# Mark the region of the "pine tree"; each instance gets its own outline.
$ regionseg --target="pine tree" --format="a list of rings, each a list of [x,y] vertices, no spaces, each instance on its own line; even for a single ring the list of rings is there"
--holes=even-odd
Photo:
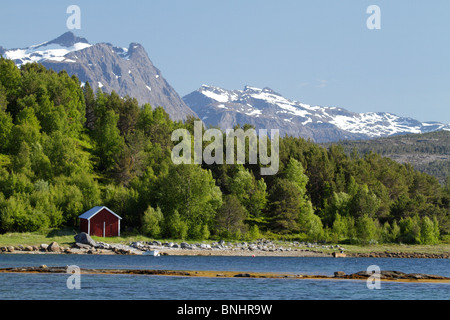
[[[123,148],[124,142],[124,138],[120,135],[120,131],[117,127],[118,117],[113,111],[106,111],[103,117],[97,119],[96,127],[94,131],[95,149],[95,153],[98,159],[98,169],[102,172],[111,172],[114,168],[117,162],[117,158]]]
[[[91,86],[89,82],[87,81],[84,86],[83,90],[86,109],[85,113],[86,117],[85,127],[91,130],[93,130],[95,126],[96,118],[95,110],[96,106],[96,100],[95,95]]]
[[[226,195],[221,208],[218,210],[215,221],[215,228],[220,236],[224,238],[231,238],[234,233],[238,230],[240,230],[242,234],[245,229],[244,220],[247,216],[247,212],[239,200],[235,195]]]
[[[272,230],[281,233],[299,232],[299,226],[298,221],[302,204],[301,195],[297,185],[286,179],[278,179],[274,186],[273,185],[269,199],[270,203],[269,212],[271,220],[271,226]]]

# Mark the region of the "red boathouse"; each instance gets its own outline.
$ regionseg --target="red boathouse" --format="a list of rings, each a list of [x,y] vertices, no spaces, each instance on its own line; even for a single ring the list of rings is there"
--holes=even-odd
[[[98,206],[91,209],[83,214],[79,216],[80,220],[80,228],[81,232],[84,232],[91,236],[108,237],[120,236],[120,221],[122,218],[108,208],[103,206],[103,207]]]

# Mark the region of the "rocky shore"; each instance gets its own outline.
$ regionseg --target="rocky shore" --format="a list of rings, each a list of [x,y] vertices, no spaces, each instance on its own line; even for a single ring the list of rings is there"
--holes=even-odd
[[[77,243],[70,247],[59,246],[55,241],[50,244],[42,244],[39,246],[21,246],[23,245],[14,246],[0,247],[0,253],[11,254],[21,253],[24,254],[100,254],[114,254],[131,255],[142,254],[142,251],[137,250],[127,245],[115,244],[98,243],[94,246],[89,245],[87,244]]]
[[[269,240],[262,239],[251,242],[240,242],[234,243],[222,241],[209,243],[163,242],[159,241],[143,242],[133,242],[128,245],[120,244],[111,244],[103,242],[96,242],[90,236],[85,233],[80,233],[74,237],[75,243],[71,246],[61,246],[55,242],[48,244],[42,244],[38,246],[25,246],[21,245],[0,247],[0,253],[57,254],[93,254],[106,255],[110,254],[131,255],[141,255],[157,251],[159,255],[194,256],[261,256],[296,257],[330,257],[343,258],[347,257],[368,258],[411,258],[434,259],[450,259],[450,253],[435,254],[433,253],[395,252],[387,251],[383,252],[361,253],[348,253],[342,246],[336,245],[335,246],[301,242],[294,241],[290,242],[276,242]]]
[[[61,254],[108,254],[139,255],[146,254],[151,251],[157,251],[161,255],[187,255],[210,256],[284,256],[307,257],[330,257],[331,255],[318,251],[315,244],[294,242],[287,243],[286,245],[281,245],[269,240],[260,240],[253,242],[249,242],[233,243],[222,241],[210,243],[201,243],[191,244],[184,242],[179,243],[154,241],[150,242],[133,242],[128,245],[118,244],[110,244],[103,242],[97,242],[84,232],[74,236],[75,244],[70,247],[59,246],[59,244],[55,242],[38,246],[12,246],[0,247],[0,253],[27,253],[42,254],[46,253]]]
[[[97,242],[93,245],[85,243],[76,243],[70,247],[59,246],[55,241],[50,244],[42,244],[39,246],[14,246],[0,247],[0,253],[8,253],[12,254],[16,253],[29,254],[99,254],[144,255],[151,251],[156,251],[161,255],[188,256],[271,256],[314,257],[331,257],[331,254],[322,253],[315,250],[295,248],[295,249],[278,246],[269,248],[258,246],[252,243],[250,244],[228,245],[192,244],[183,243],[179,244],[163,243],[152,243],[134,242],[129,245],[117,244],[110,244],[101,242]]]
[[[296,242],[291,242],[281,245],[269,240],[262,239],[252,242],[242,242],[234,243],[222,241],[209,243],[211,244],[203,243],[189,244],[185,242],[180,243],[155,241],[149,242],[135,242],[131,243],[131,247],[138,249],[144,252],[153,251],[158,251],[163,255],[189,255],[212,256],[272,256],[323,257],[330,257],[331,255],[317,250],[313,244],[308,244]]]

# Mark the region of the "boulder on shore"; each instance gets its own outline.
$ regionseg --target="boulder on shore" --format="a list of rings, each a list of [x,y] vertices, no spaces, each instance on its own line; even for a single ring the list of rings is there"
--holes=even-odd
[[[346,273],[342,271],[336,271],[338,272],[334,272],[334,277],[338,278],[341,277],[345,277],[346,275]]]
[[[87,233],[83,232],[74,236],[75,242],[78,243],[93,246],[91,247],[96,247],[97,245],[97,244]]]
[[[91,246],[87,244],[80,243],[76,242],[74,246],[75,248],[84,249],[88,250],[92,248]]]
[[[346,254],[344,253],[333,252],[332,255],[333,257],[338,258],[345,258],[346,256]]]
[[[58,243],[56,242],[52,242],[48,247],[47,251],[48,250],[50,252],[60,252],[61,250],[61,249]]]

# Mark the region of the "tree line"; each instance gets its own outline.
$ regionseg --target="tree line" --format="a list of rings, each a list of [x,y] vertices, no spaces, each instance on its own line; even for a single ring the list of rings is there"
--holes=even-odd
[[[171,160],[171,151],[176,143],[171,140],[173,130],[184,128],[193,133],[195,118],[173,122],[162,107],[142,106],[132,97],[121,97],[116,93],[94,92],[88,82],[82,85],[76,76],[70,76],[64,71],[57,73],[38,64],[27,64],[18,69],[11,60],[0,58],[0,232],[31,232],[66,227],[78,229],[78,216],[94,206],[105,205],[124,218],[121,226],[127,231],[141,233],[154,238],[193,239],[256,239],[260,237],[287,238],[320,241],[371,243],[377,242],[438,243],[439,237],[449,233],[450,184],[441,185],[436,178],[417,171],[410,165],[401,165],[376,153],[348,155],[341,146],[334,145],[324,148],[311,141],[287,136],[280,139],[280,170],[275,176],[260,176],[261,164],[231,165],[174,165]]]

